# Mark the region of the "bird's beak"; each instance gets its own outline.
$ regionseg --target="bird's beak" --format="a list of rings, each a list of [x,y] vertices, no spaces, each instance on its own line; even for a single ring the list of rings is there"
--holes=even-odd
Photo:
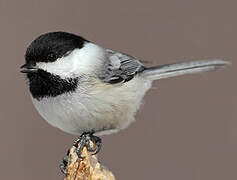
[[[34,65],[27,64],[25,64],[21,66],[20,69],[21,69],[20,72],[23,73],[33,73],[38,71],[38,68],[33,66]]]

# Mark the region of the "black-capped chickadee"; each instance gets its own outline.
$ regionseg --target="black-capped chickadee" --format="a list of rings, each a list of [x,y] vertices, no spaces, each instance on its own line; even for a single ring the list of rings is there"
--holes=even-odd
[[[102,135],[116,132],[127,127],[134,121],[134,116],[140,105],[145,93],[151,88],[152,81],[165,78],[187,74],[197,73],[215,70],[230,63],[222,60],[206,60],[164,65],[153,67],[146,67],[136,58],[129,55],[104,48],[79,36],[65,32],[51,32],[42,35],[35,39],[28,47],[25,56],[25,60],[26,64],[21,67],[21,72],[26,73],[29,83],[29,87],[33,103],[40,114],[48,123],[68,133],[81,135],[78,141],[92,138],[96,143],[100,144],[100,139],[92,134]],[[78,148],[78,155],[82,146],[89,144],[83,143]],[[89,147],[89,150],[95,150]]]

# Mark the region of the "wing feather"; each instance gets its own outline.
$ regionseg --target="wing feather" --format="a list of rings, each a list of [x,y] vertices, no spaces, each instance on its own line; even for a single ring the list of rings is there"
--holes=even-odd
[[[104,66],[105,68],[102,74],[99,76],[101,80],[107,83],[111,83],[112,84],[117,83],[126,82],[134,78],[134,77],[137,73],[142,72],[145,68],[141,62],[135,58],[131,56],[121,53],[113,51],[109,49],[106,49],[106,56],[105,54],[106,60],[106,65]]]

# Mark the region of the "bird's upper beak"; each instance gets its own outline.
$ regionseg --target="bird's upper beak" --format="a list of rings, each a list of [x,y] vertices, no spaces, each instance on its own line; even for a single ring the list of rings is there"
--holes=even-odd
[[[38,71],[38,68],[33,66],[34,65],[27,64],[25,64],[21,66],[20,69],[21,69],[20,72],[23,73],[33,73]]]

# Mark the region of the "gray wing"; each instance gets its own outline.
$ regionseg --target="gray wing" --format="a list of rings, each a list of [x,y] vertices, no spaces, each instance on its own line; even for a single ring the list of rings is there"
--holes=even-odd
[[[137,73],[142,72],[145,68],[141,62],[135,58],[131,56],[121,53],[113,51],[109,49],[106,49],[105,52],[106,63],[102,72],[104,72],[99,75],[99,78],[104,82],[113,84],[117,83],[126,82],[134,78],[134,77]]]

